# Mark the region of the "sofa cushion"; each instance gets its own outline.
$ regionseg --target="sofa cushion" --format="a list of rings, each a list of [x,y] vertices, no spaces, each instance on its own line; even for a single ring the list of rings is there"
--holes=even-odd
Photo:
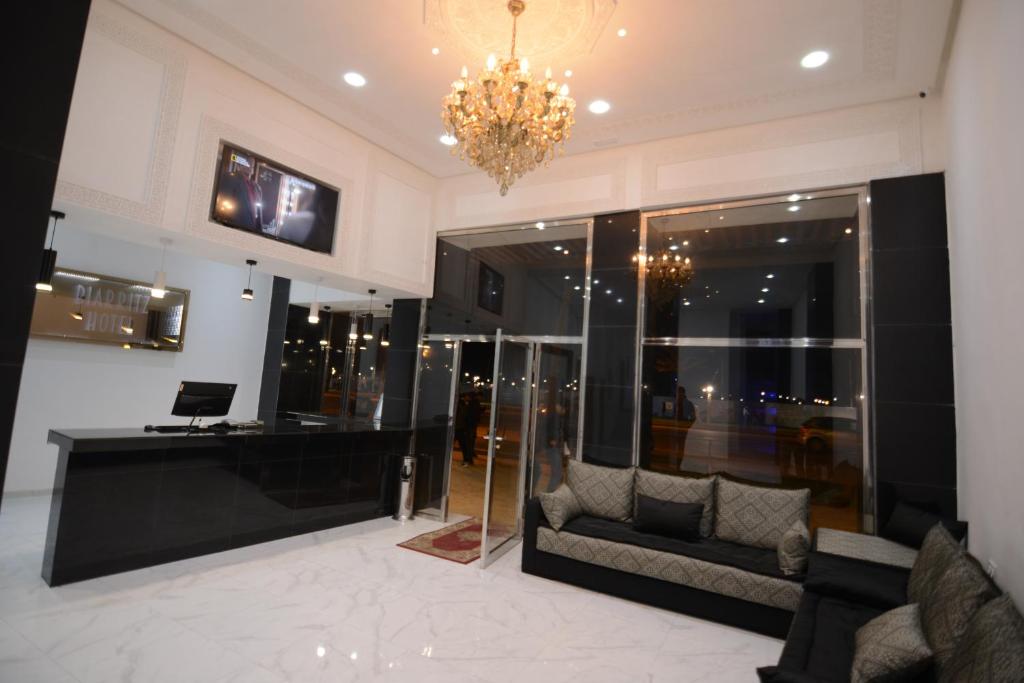
[[[562,531],[681,555],[709,562],[733,567],[761,575],[796,581],[802,580],[803,576],[785,576],[779,568],[775,551],[730,543],[714,538],[691,542],[659,535],[640,532],[628,523],[622,523],[583,515],[564,525]]]
[[[797,521],[808,522],[810,489],[789,490],[745,485],[719,478],[716,488],[715,535],[724,540],[758,547],[776,549],[784,533]]]
[[[936,514],[901,501],[896,505],[888,521],[881,531],[880,536],[912,548],[920,548],[927,534],[932,527],[939,523],[943,524],[953,537],[958,541],[963,539],[967,531],[966,523],[953,520],[947,520]]]
[[[922,631],[917,603],[913,603],[893,609],[873,619],[859,629],[855,635],[855,649],[851,675],[851,683],[877,683],[906,680],[920,674],[930,666],[933,655]]]
[[[940,683],[953,683],[959,681],[985,681],[991,683],[1009,683],[1021,680],[1024,669],[1024,619],[1014,606],[1012,599],[1009,595],[1004,595],[987,603],[979,609],[942,669],[939,678]]]
[[[917,550],[878,536],[820,527],[816,530],[814,547],[818,552],[827,553],[910,569],[918,556]]]
[[[911,570],[908,586],[908,602],[922,602],[923,598],[934,586],[939,578],[946,570],[955,558],[962,554],[963,550],[942,525],[936,524],[927,534]]]
[[[784,610],[794,610],[800,598],[801,588],[799,583],[787,579],[760,575],[730,566],[705,561],[673,553],[655,550],[641,546],[574,534],[564,528],[559,533],[548,527],[539,527],[537,531],[536,544],[537,550],[631,574],[649,577]],[[704,542],[691,545],[699,546]]]
[[[777,550],[779,565],[783,573],[788,575],[805,573],[807,567],[810,538],[809,532],[803,521],[797,520],[783,535]]]
[[[582,514],[582,508],[574,493],[564,482],[555,491],[540,493],[538,497],[545,516],[551,526],[557,531],[567,522]]]
[[[680,503],[638,495],[633,522],[634,529],[640,532],[664,536],[689,541],[700,541],[700,524],[704,505],[697,503]]]
[[[619,521],[626,521],[631,519],[633,511],[633,485],[634,475],[633,468],[621,469],[594,465],[571,459],[568,464],[567,484],[576,496],[584,512],[589,515]]]
[[[866,605],[816,593],[805,589],[795,614],[778,663],[778,670],[808,675],[819,681],[849,681],[855,647],[855,634],[859,628],[881,614],[881,610]]]
[[[906,604],[906,587],[909,574],[906,569],[855,559],[821,553],[811,552],[809,559],[808,573],[804,583],[805,589],[833,597],[886,610]]]
[[[937,670],[942,673],[955,648],[965,633],[971,620],[982,606],[999,595],[998,589],[975,558],[964,553],[954,559],[932,588],[921,598],[921,619],[924,632],[935,656]]]
[[[637,468],[635,476],[635,494],[680,503],[699,503],[704,505],[700,531],[702,536],[706,538],[711,536],[714,530],[715,486],[718,477],[696,478],[664,474]]]

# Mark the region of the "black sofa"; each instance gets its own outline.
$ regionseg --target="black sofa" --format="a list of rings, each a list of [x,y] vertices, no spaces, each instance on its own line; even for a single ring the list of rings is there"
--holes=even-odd
[[[593,590],[649,605],[682,613],[783,639],[789,631],[794,611],[765,605],[734,597],[578,560],[540,550],[537,546],[538,529],[550,528],[537,497],[528,502],[525,513],[522,564],[523,572]],[[686,554],[701,553],[701,559],[799,583],[803,575],[785,577],[779,572],[776,552],[709,539],[693,544],[634,531],[630,524],[582,515],[564,525],[561,531],[664,551]]]

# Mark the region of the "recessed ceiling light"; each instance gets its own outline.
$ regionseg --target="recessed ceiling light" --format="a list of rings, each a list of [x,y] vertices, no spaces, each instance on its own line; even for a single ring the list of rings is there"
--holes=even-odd
[[[560,245],[556,245],[552,248],[556,251],[562,251],[563,247]]]
[[[431,50],[431,53],[436,56],[437,55],[439,55],[440,51],[441,50],[437,47],[433,47]]]
[[[724,220],[724,215],[721,215],[717,218],[720,220]]]
[[[442,134],[439,139],[441,143],[447,146],[454,146],[457,142],[457,138],[451,135],[447,134]]]
[[[770,273],[766,275],[767,280],[768,279],[774,279],[775,275],[772,273]]]
[[[685,306],[689,306],[692,304],[687,300],[683,302],[684,307]]]
[[[342,76],[346,83],[353,87],[363,87],[367,82],[364,76],[356,72],[347,72]]]
[[[544,221],[539,221],[535,223],[535,227],[539,230],[544,230],[546,226],[545,225]]]
[[[790,238],[785,237],[781,237],[776,240],[778,242],[776,243],[784,244],[788,242]]]
[[[626,36],[628,31],[624,28],[620,28],[617,32],[618,37],[622,38]]]
[[[848,227],[844,230],[845,234],[847,234],[848,235],[853,233],[853,229]]]
[[[761,290],[762,293],[767,293],[771,290],[767,287],[763,287]]]
[[[800,195],[795,193],[788,196],[787,199],[790,202],[795,202],[800,200]]]
[[[800,211],[801,207],[798,205],[792,205],[788,207],[788,211],[793,212],[795,212]]]
[[[687,246],[689,245],[689,241],[688,240],[684,240],[682,244],[684,245],[682,246]]]
[[[569,275],[565,275],[564,278],[566,280],[570,280],[570,276]]]
[[[603,114],[608,112],[611,108],[610,104],[606,101],[598,99],[591,102],[588,107],[590,112],[596,114]]]
[[[829,59],[829,52],[818,50],[807,54],[802,58],[800,63],[802,67],[810,69],[817,68],[825,64]]]
[[[669,249],[672,251],[676,251],[679,249],[679,245],[674,244],[669,247]]]
[[[570,69],[566,69],[564,72],[564,77],[569,78],[573,76],[573,71]]]
[[[757,302],[759,304],[763,304],[765,303],[765,299],[761,298],[763,299],[758,299]]]

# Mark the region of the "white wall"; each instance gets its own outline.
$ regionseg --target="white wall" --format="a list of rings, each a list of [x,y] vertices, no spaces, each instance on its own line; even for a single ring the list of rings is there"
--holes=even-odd
[[[441,179],[436,200],[435,226],[440,230],[583,216],[623,210],[656,207],[862,183],[871,179],[920,173],[941,164],[942,142],[934,122],[935,100],[915,97],[724,129],[559,158],[549,168],[539,169],[518,180],[505,198],[499,195],[492,180],[480,173]]]
[[[242,263],[248,257],[259,259],[259,270],[310,281],[323,276],[326,285],[356,293],[376,286],[384,296],[428,294],[432,286],[434,237],[431,222],[435,178],[316,113],[305,106],[109,0],[97,0],[92,3],[61,162],[55,203],[70,215],[97,214],[106,219],[93,221],[95,229],[125,240],[156,244],[156,235],[171,236],[182,247],[225,262]],[[224,138],[342,189],[341,208],[334,255],[323,255],[211,223],[208,218],[218,146]]]
[[[1013,594],[1018,605],[1024,605],[1024,451],[1018,431],[1021,415],[1024,362],[1020,346],[1024,335],[1024,268],[1021,263],[1024,241],[1021,203],[1024,190],[1024,54],[1024,3],[1019,0],[964,0],[943,93],[947,136],[947,206],[950,236],[960,516],[970,522],[969,548],[983,563],[991,559],[998,563],[997,581]]]
[[[230,419],[252,419],[256,416],[270,304],[271,276],[259,274],[253,278],[256,300],[246,303],[239,298],[248,273],[243,269],[169,251],[166,262],[169,286],[190,289],[190,301],[186,323],[184,351],[178,353],[30,338],[24,364],[4,492],[42,491],[52,488],[58,449],[45,441],[50,428],[91,428],[139,426],[180,421],[169,414],[180,380],[238,383]],[[57,235],[58,263],[62,267],[150,282],[160,261],[160,251],[62,226]]]

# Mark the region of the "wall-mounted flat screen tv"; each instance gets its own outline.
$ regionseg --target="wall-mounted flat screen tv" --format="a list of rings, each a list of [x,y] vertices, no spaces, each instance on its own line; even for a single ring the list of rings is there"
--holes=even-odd
[[[227,142],[221,142],[210,217],[213,222],[323,253],[331,253],[339,205],[340,191],[321,182]]]

